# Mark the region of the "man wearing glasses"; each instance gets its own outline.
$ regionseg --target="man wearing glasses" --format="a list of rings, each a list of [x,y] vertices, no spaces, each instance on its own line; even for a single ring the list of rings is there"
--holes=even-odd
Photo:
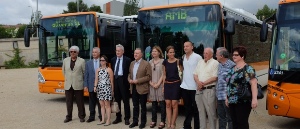
[[[83,84],[85,68],[85,60],[79,57],[78,58],[79,50],[78,46],[73,46],[69,49],[70,55],[70,57],[65,58],[63,62],[62,69],[63,74],[65,79],[64,85],[65,91],[67,110],[66,120],[65,118],[64,122],[64,124],[72,120],[73,101],[73,97],[75,96],[78,109],[78,115],[80,119],[80,122],[85,122],[85,116],[86,116],[84,104],[83,88]]]

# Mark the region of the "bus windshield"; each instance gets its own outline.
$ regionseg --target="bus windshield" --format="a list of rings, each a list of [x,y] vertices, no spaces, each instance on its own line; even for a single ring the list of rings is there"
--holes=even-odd
[[[137,33],[138,41],[143,46],[137,46],[145,49],[145,55],[149,55],[148,51],[147,46],[159,45],[165,52],[165,48],[169,45],[174,45],[176,52],[176,56],[181,56],[183,53],[183,43],[186,41],[192,41],[194,44],[194,51],[202,55],[205,47],[209,47],[213,48],[217,47],[221,45],[221,22],[220,5],[202,5],[200,6],[179,7],[173,8],[158,9],[152,10],[140,11],[138,15],[138,26]]]
[[[271,55],[270,67],[273,69],[280,70],[296,71],[300,71],[300,3],[294,3],[292,4],[286,4],[280,5],[280,10],[278,11],[279,13],[277,19],[277,24],[274,29],[273,41]]]
[[[71,46],[75,45],[79,47],[80,51],[78,56],[85,59],[89,59],[92,57],[90,51],[94,47],[95,43],[95,19],[93,14],[87,14],[89,15],[84,15],[70,16],[54,18],[43,19],[41,20],[40,39],[39,49],[40,51],[40,64],[45,65],[55,65],[59,66],[62,65],[62,59],[69,55],[68,50]]]

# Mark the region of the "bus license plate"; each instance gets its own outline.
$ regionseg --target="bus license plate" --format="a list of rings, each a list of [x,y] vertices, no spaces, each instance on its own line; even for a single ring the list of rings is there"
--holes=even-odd
[[[55,89],[55,92],[58,93],[65,93],[65,90],[63,89]]]

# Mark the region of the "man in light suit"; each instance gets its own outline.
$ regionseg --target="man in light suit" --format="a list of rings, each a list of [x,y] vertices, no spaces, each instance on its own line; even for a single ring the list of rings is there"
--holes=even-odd
[[[89,108],[90,114],[89,119],[85,122],[91,122],[95,120],[95,115],[96,113],[95,108],[97,104],[98,110],[99,116],[98,116],[101,121],[101,110],[99,101],[97,98],[97,94],[98,93],[94,92],[94,85],[95,77],[96,73],[95,72],[100,66],[100,50],[98,47],[94,47],[92,53],[93,59],[87,62],[85,67],[84,82],[84,90],[89,92]]]
[[[139,113],[139,103],[141,106],[141,123],[138,128],[145,128],[145,126],[147,119],[146,114],[147,110],[146,107],[147,97],[149,90],[149,83],[152,74],[151,67],[150,63],[142,59],[143,55],[142,51],[139,47],[134,51],[134,55],[135,61],[131,62],[129,70],[128,80],[131,85],[130,87],[132,94],[132,99],[134,108],[133,109],[133,123],[128,128],[132,128],[138,125]]]
[[[78,46],[73,46],[69,49],[70,55],[70,57],[68,57],[63,60],[62,71],[65,79],[64,86],[66,98],[67,112],[66,119],[64,120],[64,124],[72,120],[73,100],[74,94],[75,96],[78,109],[78,115],[80,119],[80,122],[84,122],[86,114],[85,113],[84,101],[83,90],[83,83],[85,68],[85,60],[79,57],[78,58],[79,50]]]
[[[124,51],[124,47],[122,45],[118,44],[117,46],[116,44],[116,56],[111,59],[111,65],[114,72],[114,95],[115,99],[119,106],[120,112],[116,113],[116,117],[117,116],[115,121],[113,121],[113,124],[116,124],[122,121],[121,106],[121,100],[123,100],[125,116],[124,118],[125,120],[125,125],[129,125],[131,123],[129,122],[130,116],[130,108],[129,99],[130,97],[129,84],[127,79],[129,71],[129,67],[131,62],[131,59],[123,55]]]

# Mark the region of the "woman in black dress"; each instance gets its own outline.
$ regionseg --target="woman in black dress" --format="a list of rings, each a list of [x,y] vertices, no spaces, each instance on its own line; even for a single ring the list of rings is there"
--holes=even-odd
[[[181,60],[175,58],[175,50],[173,46],[169,46],[166,48],[168,59],[164,60],[163,65],[165,70],[164,74],[165,78],[164,83],[164,95],[166,103],[166,109],[168,125],[168,128],[174,129],[176,124],[176,121],[178,113],[178,101],[180,98],[180,87],[181,81],[179,75],[179,70],[183,71],[182,70],[182,61],[179,61]],[[178,65],[181,68],[179,69],[178,70]]]

